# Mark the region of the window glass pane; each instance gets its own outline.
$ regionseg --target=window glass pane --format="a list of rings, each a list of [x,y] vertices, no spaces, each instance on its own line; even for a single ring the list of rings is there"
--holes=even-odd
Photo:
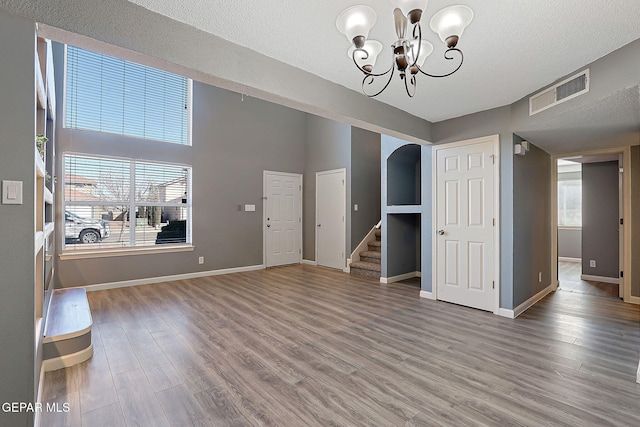
[[[181,167],[162,165],[158,165],[147,163],[136,163],[135,176],[136,187],[135,198],[136,202],[153,202],[183,204],[187,202],[187,193],[188,169]]]
[[[174,207],[161,206],[140,206],[136,208],[136,221],[135,246],[146,246],[160,244],[178,244],[187,242],[187,218],[188,212],[187,208],[178,206]]]
[[[108,248],[120,248],[130,246],[128,213],[116,210],[112,206],[90,205],[75,206],[71,205],[65,205],[65,249],[90,250]]]
[[[67,59],[65,119],[65,127],[90,130],[183,144],[188,144],[189,106],[189,79],[149,67],[71,46],[67,46]]]
[[[582,195],[581,180],[573,180],[569,181],[558,181],[558,225],[563,226],[573,226],[577,227],[581,226],[582,202]]]
[[[65,180],[64,185],[65,201],[69,203],[81,201],[86,202],[110,202],[128,204],[130,199],[130,162],[126,161],[100,158],[94,158],[79,156],[65,156]]]

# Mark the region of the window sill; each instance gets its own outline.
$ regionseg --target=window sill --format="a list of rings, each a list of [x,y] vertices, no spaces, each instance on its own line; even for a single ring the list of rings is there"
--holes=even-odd
[[[195,247],[191,245],[174,245],[160,248],[156,247],[117,249],[108,249],[88,251],[71,251],[65,252],[59,255],[60,260],[88,259],[93,258],[101,258],[125,256],[146,255],[166,253],[172,253],[194,251]]]

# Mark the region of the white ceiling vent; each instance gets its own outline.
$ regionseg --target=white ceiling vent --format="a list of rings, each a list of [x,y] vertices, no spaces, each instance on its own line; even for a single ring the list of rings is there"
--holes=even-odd
[[[585,93],[589,92],[589,68],[580,73],[569,78],[535,95],[531,96],[529,100],[530,108],[530,116]]]

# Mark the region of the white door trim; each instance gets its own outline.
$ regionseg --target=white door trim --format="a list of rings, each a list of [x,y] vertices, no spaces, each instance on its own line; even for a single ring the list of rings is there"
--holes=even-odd
[[[300,222],[301,231],[299,237],[299,243],[298,241],[300,251],[298,263],[302,263],[303,233],[302,225],[303,223],[303,187],[303,176],[302,174],[263,170],[263,194],[262,198],[263,204],[262,203],[263,219],[263,266],[267,267],[267,252],[266,248],[267,234],[266,220],[267,216],[266,202],[267,196],[267,180],[266,178],[268,174],[273,174],[296,177],[299,177],[301,186],[299,202]]]
[[[432,234],[437,228],[437,181],[438,177],[437,170],[437,154],[439,150],[469,145],[491,142],[493,145],[494,161],[495,165],[494,170],[494,215],[496,223],[494,229],[494,277],[495,283],[494,304],[493,313],[500,316],[500,223],[500,151],[499,134],[482,137],[433,146],[432,161],[432,169],[433,173],[432,186]],[[432,242],[433,265],[432,266],[432,296],[429,297],[437,300],[437,239],[433,237]]]
[[[317,228],[318,220],[318,193],[317,188],[318,184],[318,176],[339,173],[343,173],[345,182],[344,187],[344,204],[345,208],[344,215],[344,220],[342,223],[342,247],[344,252],[343,261],[343,271],[348,272],[348,266],[346,266],[346,258],[347,254],[346,247],[346,215],[347,203],[346,178],[347,180],[346,168],[336,169],[316,172],[315,207],[315,219],[314,225],[315,233],[315,260],[317,265],[318,257],[318,226]]]
[[[623,255],[622,253],[624,277],[620,279],[620,286],[623,286],[624,302],[631,303],[640,304],[640,297],[631,297],[631,288],[629,278],[633,277],[631,257],[631,230],[632,226],[631,205],[631,151],[630,147],[620,147],[618,148],[606,149],[580,152],[557,154],[551,156],[552,164],[551,190],[552,190],[551,210],[552,226],[552,249],[551,253],[552,279],[557,287],[558,281],[557,261],[558,257],[557,232],[557,225],[558,221],[557,212],[557,160],[568,157],[598,155],[603,154],[622,154],[623,162],[623,190],[624,234]]]

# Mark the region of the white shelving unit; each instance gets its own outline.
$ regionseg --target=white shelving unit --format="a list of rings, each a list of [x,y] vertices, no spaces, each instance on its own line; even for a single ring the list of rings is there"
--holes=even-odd
[[[48,307],[50,303],[53,290],[53,256],[55,232],[54,215],[54,189],[51,177],[54,176],[53,163],[55,128],[55,89],[53,71],[53,59],[50,41],[38,37],[35,55],[36,73],[36,134],[41,134],[49,138],[42,156],[34,145],[35,195],[34,205],[35,209],[34,249],[35,265],[34,283],[35,293],[35,325],[34,340],[36,361],[41,361],[43,357],[43,346]],[[39,378],[42,382],[42,369]],[[40,390],[43,384],[38,384]]]

